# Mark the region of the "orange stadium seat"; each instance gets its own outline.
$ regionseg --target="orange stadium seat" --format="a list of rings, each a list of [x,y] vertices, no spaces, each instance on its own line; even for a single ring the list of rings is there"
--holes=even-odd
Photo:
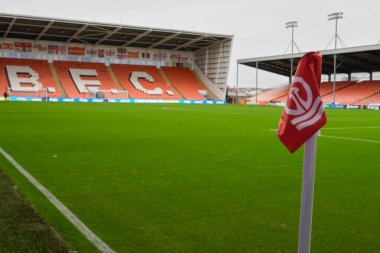
[[[146,99],[176,99],[174,100],[182,99],[182,97],[174,88],[167,84],[158,69],[154,66],[131,65],[119,64],[111,64],[112,69],[123,88],[128,91],[129,97],[133,98]],[[152,78],[152,80],[148,80],[146,73]]]
[[[280,88],[268,91],[258,95],[258,101],[261,102],[268,102],[272,101],[281,102],[286,102],[287,98],[288,98],[289,86],[285,86]],[[321,96],[326,96],[322,99],[326,102],[332,100],[333,83],[331,82],[322,82],[320,90]],[[355,82],[349,81],[345,81],[341,82],[336,82],[336,91],[337,91],[346,87],[354,83]]]
[[[321,96],[325,96],[332,93],[333,91],[333,82],[323,82],[322,84],[321,82],[320,92]],[[344,88],[355,83],[354,81],[338,81],[337,83],[336,81],[335,87],[336,91]]]
[[[286,102],[288,95],[289,90],[289,86],[286,86],[279,88],[268,91],[258,95],[258,102],[269,102],[273,101],[280,102]],[[322,82],[321,85],[320,92],[324,103],[331,103],[332,101],[333,83],[331,82]],[[345,81],[341,82],[336,82],[336,91],[338,91],[347,87],[353,84],[355,82],[351,81]]]
[[[323,102],[326,103],[331,103],[333,99],[333,82],[322,82],[321,85],[320,93],[322,97]],[[338,81],[340,82],[336,82],[335,87],[336,92],[349,86],[354,84],[356,82],[352,81]]]
[[[370,97],[359,102],[360,105],[378,104],[380,104],[380,92]]]
[[[203,91],[207,90],[198,80],[194,75],[192,71],[188,68],[172,67],[162,67],[163,71],[168,78],[171,83],[186,99],[195,100],[207,100],[204,96],[199,93],[199,91]]]
[[[354,83],[353,81],[344,81],[340,82],[336,82],[335,102],[341,104],[354,104],[367,105],[371,103],[380,103],[380,94],[376,94],[380,92],[380,81],[366,81],[358,83]],[[280,102],[286,102],[288,95],[288,86],[287,86],[271,90],[258,95],[258,102],[269,102],[273,101]],[[333,82],[323,82],[321,86],[320,92],[324,103],[332,103],[333,97]],[[252,101],[255,101],[255,98],[252,98]]]
[[[286,94],[279,97],[273,99],[272,101],[281,102],[286,102],[288,97],[288,91]]]
[[[289,85],[285,85],[285,86],[267,91],[262,93],[257,96],[258,103],[275,101],[279,102],[286,101],[288,95],[289,89]],[[251,101],[255,101],[255,97],[251,99],[253,100]]]
[[[365,99],[375,94],[380,91],[380,81],[364,81],[362,82],[357,83],[345,87],[336,91],[335,98],[335,102],[338,104],[361,104],[360,101]],[[324,97],[323,96],[323,101],[326,102],[332,102],[332,94],[330,94]]]
[[[12,88],[11,94],[12,96],[29,97],[45,97],[47,93],[47,97],[62,97],[60,90],[50,70],[49,63],[45,60],[24,59],[6,58],[0,58],[0,88],[1,96],[4,92],[8,92],[10,87]]]
[[[91,98],[95,95],[90,90],[100,90],[115,91],[120,90],[111,77],[109,72],[106,66],[102,63],[77,62],[63,61],[55,61],[54,65],[61,83],[67,94],[71,98]],[[124,98],[127,96],[125,94],[118,92],[104,92],[104,98]]]

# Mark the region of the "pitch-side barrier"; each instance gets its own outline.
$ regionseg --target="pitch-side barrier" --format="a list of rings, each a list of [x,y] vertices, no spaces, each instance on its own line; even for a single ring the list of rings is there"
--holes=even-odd
[[[98,102],[121,103],[138,103],[161,104],[215,104],[226,104],[226,100],[174,100],[152,99],[109,99],[103,98],[105,99],[83,98],[50,98],[46,99],[42,98],[22,97],[10,97],[8,101],[18,101],[39,102],[43,101],[54,102],[83,102],[87,103]]]

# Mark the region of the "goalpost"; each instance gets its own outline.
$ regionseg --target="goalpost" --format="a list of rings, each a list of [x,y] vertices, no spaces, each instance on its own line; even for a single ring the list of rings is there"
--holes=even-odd
[[[46,101],[50,98],[49,97],[48,93],[53,92],[55,92],[50,90],[52,88],[43,88],[36,90],[32,88],[29,90],[24,88],[22,91],[9,87],[8,88],[8,97],[23,97],[40,98],[44,101]]]
[[[95,89],[97,90],[92,90],[91,93],[93,93],[93,98],[96,99],[103,99],[112,97],[113,96],[108,96],[106,95],[111,95],[116,96],[114,95],[122,94],[123,96],[118,98],[123,99],[127,99],[129,98],[128,93],[128,91],[124,90],[111,89],[109,90],[103,90]]]

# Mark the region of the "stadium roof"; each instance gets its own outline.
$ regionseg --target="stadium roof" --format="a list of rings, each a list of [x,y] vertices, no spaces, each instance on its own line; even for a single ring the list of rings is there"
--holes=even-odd
[[[22,39],[46,41],[54,41],[68,43],[82,43],[92,45],[105,45],[127,47],[133,47],[172,50],[190,51],[194,51],[214,45],[223,41],[232,39],[233,35],[224,35],[185,31],[144,27],[132,26],[117,24],[102,23],[41,17],[35,17],[29,16],[0,14],[0,36],[4,39]]]
[[[380,71],[380,44],[374,45],[355,47],[338,49],[336,50],[337,58],[337,73],[351,73],[366,72],[368,73]],[[290,68],[290,59],[294,57],[294,66],[297,66],[299,60],[305,53],[298,53],[293,55],[288,54],[284,55],[244,59],[238,60],[238,64],[241,64],[252,67],[256,67],[256,63],[259,63],[259,69],[286,76],[289,76]],[[323,57],[322,74],[327,74],[325,75],[333,74],[334,64],[334,58],[335,50],[323,50],[325,51],[320,51]]]

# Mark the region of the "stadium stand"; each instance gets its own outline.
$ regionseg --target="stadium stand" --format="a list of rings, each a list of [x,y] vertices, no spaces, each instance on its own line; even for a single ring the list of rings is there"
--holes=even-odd
[[[336,88],[335,99],[336,103],[347,105],[350,104],[367,105],[371,103],[380,103],[380,81],[365,81],[357,83],[350,81],[343,81],[339,82],[336,82]],[[288,92],[289,86],[285,86],[280,88],[279,88],[268,91],[258,95],[258,103],[277,102],[286,102],[288,96]],[[333,97],[333,82],[325,82],[321,84],[321,90],[322,99],[324,103],[332,103]],[[255,97],[251,97],[248,101],[255,101]]]
[[[206,97],[200,94],[201,93],[207,90],[200,82],[195,76],[193,72],[189,68],[173,67],[162,67],[163,72],[171,83],[176,89],[180,93],[187,99],[200,100],[206,100]]]
[[[268,90],[270,91],[264,92],[262,93],[257,96],[257,99],[259,103],[275,101],[279,101],[286,100],[287,95],[288,97],[289,85],[286,85],[279,88]],[[253,97],[252,100],[255,101],[255,97]]]
[[[282,87],[268,91],[259,95],[258,96],[258,101],[261,102],[269,102],[273,101],[280,102],[286,102],[288,96],[288,92],[289,86],[284,86],[286,87]],[[320,91],[322,96],[325,96],[332,93],[333,91],[333,83],[331,82],[323,82],[325,83],[321,83],[321,87]],[[336,90],[339,90],[353,84],[355,82],[349,81],[344,81],[342,82],[336,82]],[[332,100],[332,96],[331,94],[331,99],[329,95],[327,98]]]
[[[380,81],[364,81],[362,82],[357,83],[345,87],[336,91],[335,98],[335,102],[338,104],[357,104],[358,102],[363,100],[379,92],[380,92]],[[332,94],[326,95],[328,96],[323,97],[323,102],[328,103],[332,102]]]
[[[105,98],[126,98],[125,94],[118,92],[123,89],[127,91],[130,98],[151,99],[183,99],[206,100],[207,90],[195,76],[190,69],[186,68],[168,67],[163,67],[162,72],[154,66],[133,65],[121,64],[111,64],[111,68],[107,68],[103,63],[96,63],[65,61],[53,61],[53,69],[51,69],[48,62],[44,60],[21,59],[7,58],[0,58],[1,75],[0,80],[1,93],[8,92],[8,87],[12,87],[12,95],[23,97],[40,97],[46,94],[50,97],[65,97],[64,91],[69,98],[94,98],[94,90],[106,90],[110,92],[103,92]],[[55,73],[57,80],[53,77]],[[116,79],[112,78],[113,73]]]
[[[321,83],[321,88],[320,92],[324,103],[332,103],[333,99],[333,82],[325,82]],[[351,81],[343,81],[339,82],[336,82],[336,92],[335,96],[337,101],[337,93],[338,91],[346,88],[352,85],[354,85],[355,82]]]
[[[380,103],[380,92],[378,92],[378,93],[358,102],[358,104],[363,105],[375,104],[376,102],[376,104]]]
[[[333,93],[333,82],[323,82],[321,83],[320,92],[321,96],[325,96],[329,94]],[[338,81],[340,82],[336,82],[335,87],[336,91],[340,90],[346,87],[355,83],[354,81]]]
[[[51,97],[70,98],[70,99],[54,99],[54,101],[93,101],[71,98],[92,98],[99,94],[98,98],[126,98],[129,91],[131,98],[137,98],[148,99],[153,101],[136,101],[154,103],[156,99],[175,100],[187,99],[196,100],[215,100],[206,103],[224,103],[226,92],[233,35],[215,34],[211,33],[182,31],[174,29],[134,26],[119,24],[104,23],[22,15],[0,14],[0,18],[5,32],[1,44],[0,56],[5,58],[42,59],[47,59],[44,69],[50,69],[50,79],[55,81],[53,86],[47,86],[36,82],[31,84],[24,83],[20,86],[17,82],[29,79],[36,80],[35,72],[25,68],[16,68],[3,71],[3,75],[9,73],[15,77],[10,79],[11,83],[4,81],[0,88],[3,94],[11,84],[20,93],[15,95],[9,100],[34,101],[39,101],[35,91],[39,89],[49,93]],[[133,64],[154,67],[138,67],[125,78],[123,73],[116,76],[110,64]],[[161,70],[160,66],[180,66],[184,68],[174,68],[171,76],[172,82]],[[170,103],[182,103],[179,101],[166,101]],[[135,101],[117,101],[112,102],[135,102]],[[24,72],[32,73],[28,77]],[[179,78],[178,73],[185,76]]]
[[[10,95],[14,96],[31,97],[62,97],[60,90],[52,75],[48,62],[44,60],[5,58],[0,58],[0,90],[2,95],[5,92],[9,92],[10,87]]]
[[[90,98],[94,97],[94,90],[106,90],[111,92],[103,92],[105,98],[126,98],[126,95],[117,91],[121,89],[115,83],[112,79],[108,70],[104,64],[102,63],[75,62],[67,61],[55,61],[54,64],[57,74],[61,83],[67,94],[71,98]]]
[[[124,89],[128,91],[129,97],[133,98],[146,99],[182,99],[182,97],[175,89],[165,82],[164,78],[159,71],[155,66],[130,65],[120,64],[111,64],[111,68],[119,82]]]
[[[287,99],[289,94],[288,95],[288,91],[286,94],[280,97],[278,97],[271,101],[282,102],[286,102]]]

